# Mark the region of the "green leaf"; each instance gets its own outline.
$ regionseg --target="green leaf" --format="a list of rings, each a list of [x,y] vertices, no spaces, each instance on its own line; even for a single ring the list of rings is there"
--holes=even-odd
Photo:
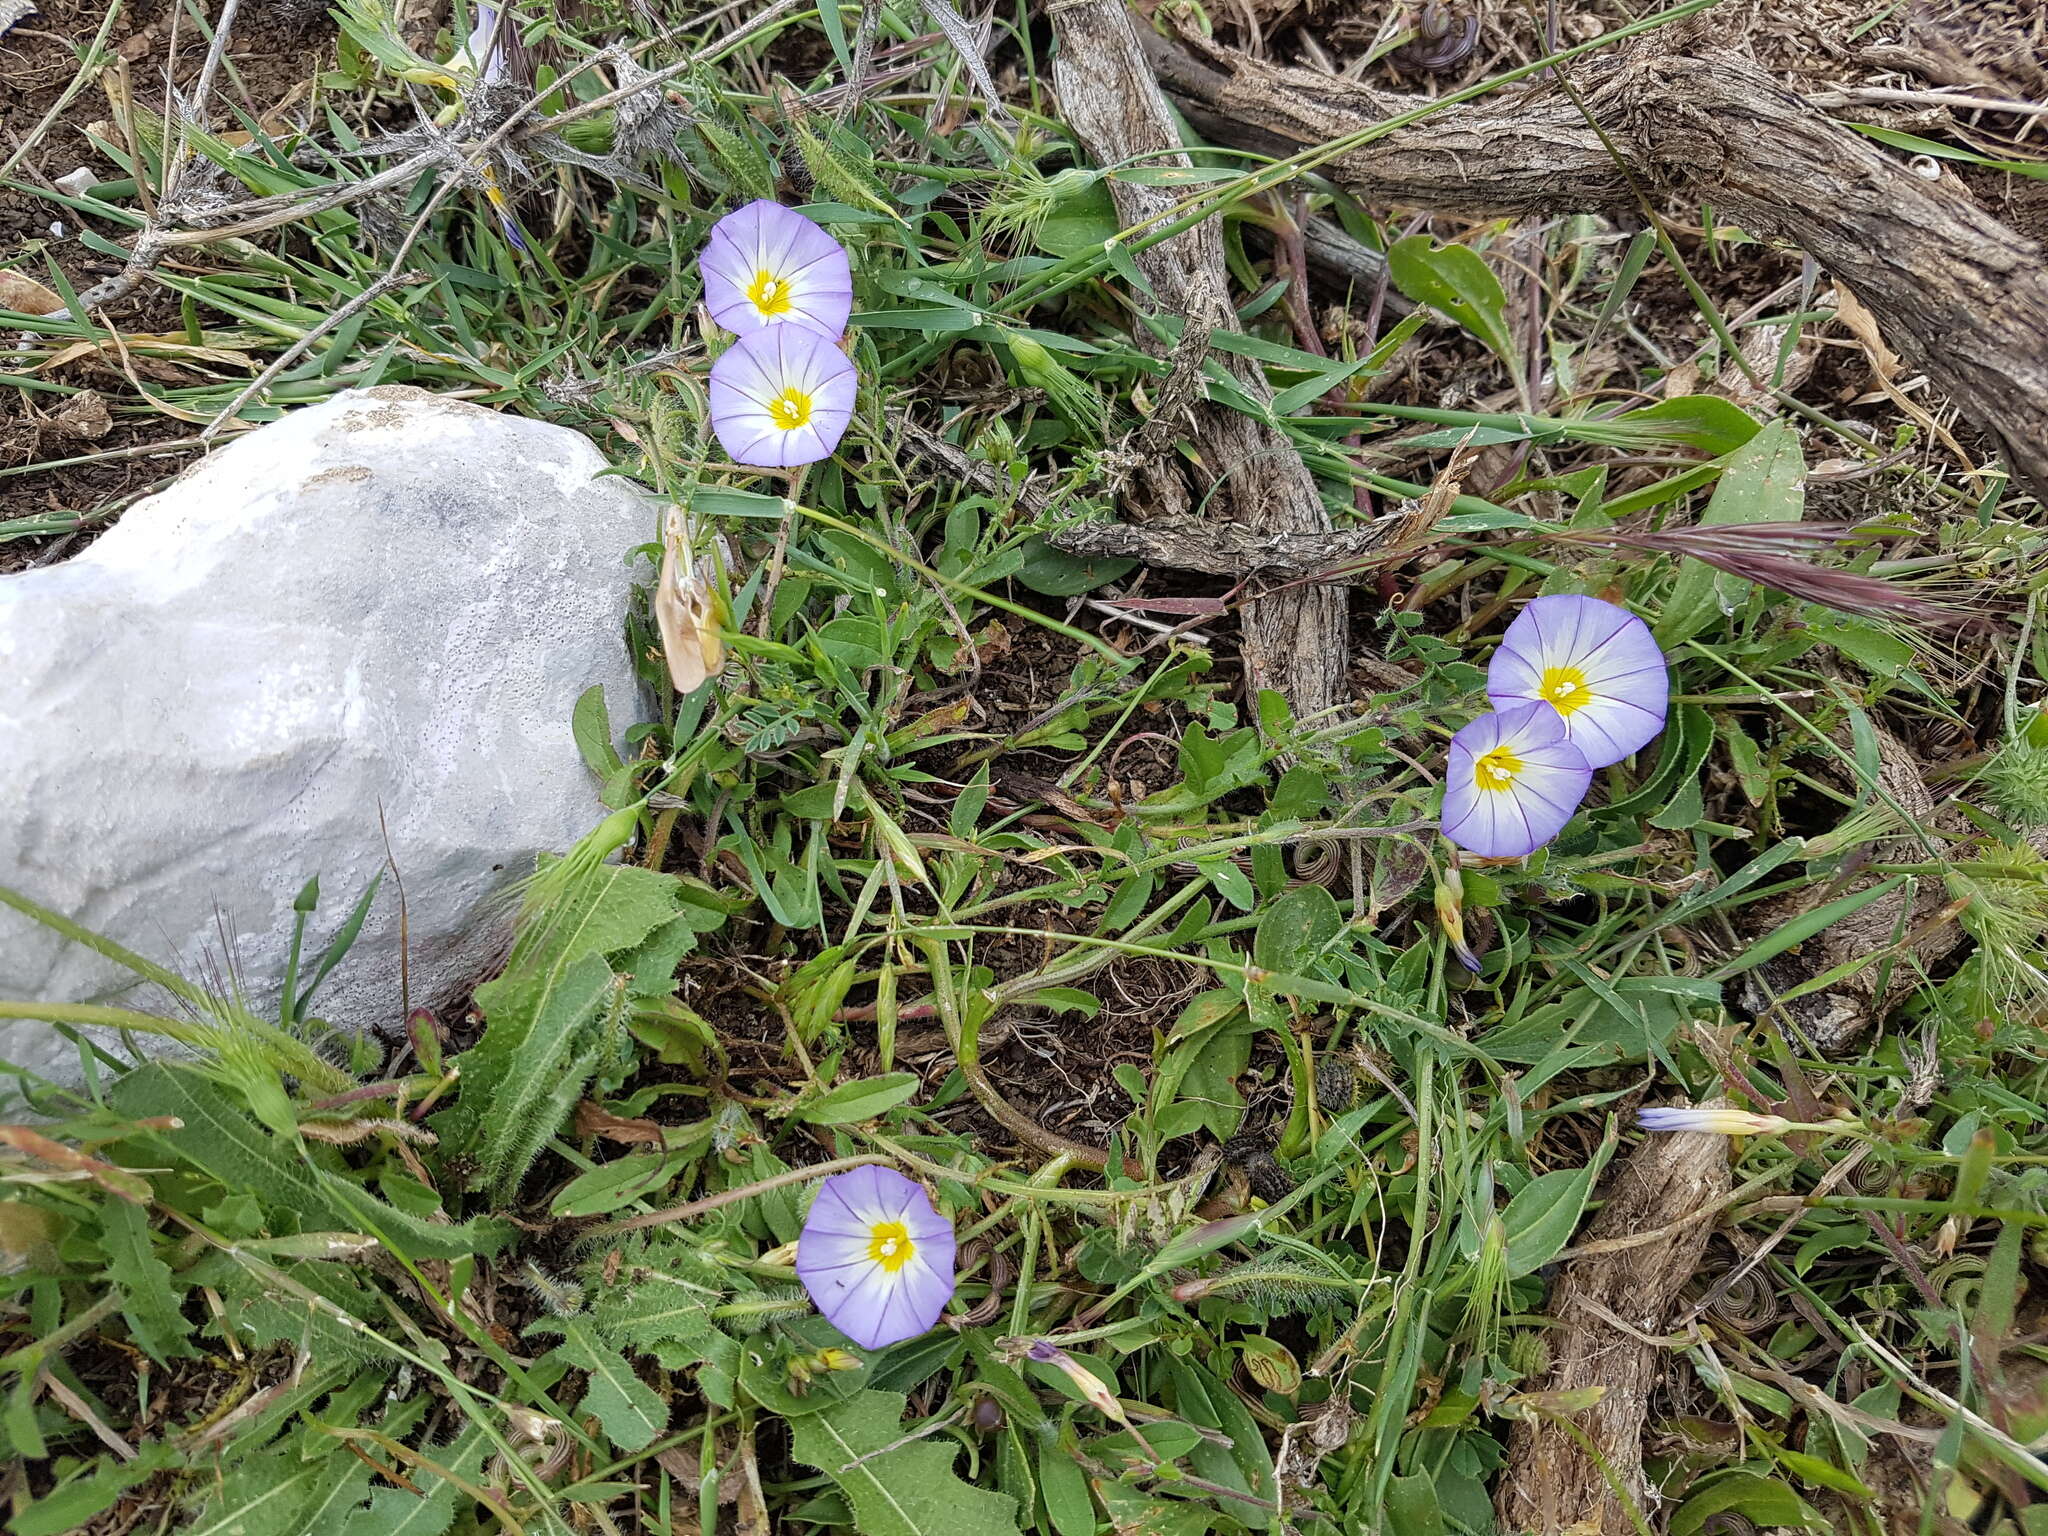
[[[1916,154],[1959,161],[1985,168],[2040,179],[2048,179],[2048,161],[1990,158],[1955,145],[1872,124],[1850,123],[1850,127],[1882,143]]]
[[[108,1508],[129,1489],[155,1475],[180,1458],[168,1444],[160,1440],[143,1443],[135,1461],[124,1463],[106,1457],[89,1463],[80,1474],[60,1484],[16,1513],[7,1528],[11,1536],[65,1536],[87,1528],[92,1518]]]
[[[1255,964],[1269,972],[1302,973],[1343,928],[1344,919],[1328,889],[1318,884],[1304,884],[1290,888],[1268,903],[1255,928],[1253,955]]]
[[[1038,1457],[1038,1482],[1049,1520],[1057,1536],[1095,1536],[1098,1523],[1087,1480],[1069,1448],[1056,1439],[1040,1441]]]
[[[1567,1245],[1582,1215],[1604,1158],[1604,1154],[1585,1167],[1539,1175],[1512,1198],[1501,1214],[1507,1233],[1507,1271],[1509,1279],[1520,1279],[1542,1267]]]
[[[1783,1469],[1809,1485],[1828,1489],[1866,1500],[1876,1498],[1875,1493],[1869,1486],[1853,1475],[1818,1457],[1780,1447],[1771,1447],[1771,1454]]]
[[[1802,515],[1805,466],[1800,438],[1788,424],[1775,420],[1727,457],[1720,481],[1699,521],[1701,526],[1799,521]],[[1691,559],[1683,560],[1653,636],[1666,651],[1706,629],[1723,610],[1731,611],[1745,600],[1752,584]]]
[[[693,913],[684,913],[658,926],[636,946],[613,957],[615,970],[629,978],[628,993],[635,998],[662,998],[675,990],[677,971],[684,957],[696,950],[701,927],[699,910]]]
[[[1617,420],[1622,423],[1647,425],[1660,440],[1679,443],[1718,456],[1730,453],[1751,441],[1762,429],[1756,419],[1731,402],[1718,396],[1688,395],[1658,402],[1654,405],[1624,413]]]
[[[548,907],[527,917],[507,972],[476,991],[487,1024],[482,1040],[459,1058],[463,1074],[462,1103],[446,1118],[448,1139],[472,1153],[497,1195],[505,1198],[558,1125],[595,1068],[601,1035],[590,1027],[613,985],[613,969],[602,956],[634,949],[677,916],[679,884],[673,877],[627,865],[602,865],[571,885]],[[537,878],[544,880],[560,867],[552,866]]]
[[[567,1106],[561,1102],[563,1082],[573,1063],[588,1052],[592,1024],[613,984],[614,974],[601,955],[585,954],[574,961],[550,966],[540,977],[505,975],[478,988],[475,995],[487,1023],[480,1043],[459,1058],[463,1071],[463,1103],[458,1123],[467,1126],[467,1141],[498,1194],[508,1194],[546,1140],[556,1132]],[[582,1084],[571,1085],[571,1100]]]
[[[326,1470],[322,1464],[297,1462],[281,1453],[266,1453],[242,1459],[228,1472],[218,1492],[195,1522],[184,1528],[186,1536],[298,1536],[303,1529],[300,1517],[313,1498]]]
[[[1096,589],[1127,574],[1137,567],[1138,561],[1123,558],[1075,556],[1054,548],[1040,535],[1032,535],[1022,546],[1024,560],[1015,578],[1032,591],[1051,596],[1073,596]]]
[[[632,1154],[588,1170],[564,1186],[552,1199],[549,1213],[558,1218],[582,1218],[604,1214],[666,1188],[702,1152],[702,1140],[672,1152]]]
[[[904,1102],[918,1089],[921,1080],[916,1073],[897,1072],[841,1084],[798,1109],[793,1119],[821,1126],[849,1124],[874,1118]]]
[[[1418,234],[1397,242],[1386,252],[1390,278],[1406,297],[1428,305],[1464,327],[1511,367],[1515,362],[1515,351],[1505,317],[1506,299],[1501,284],[1483,258],[1467,247],[1455,244],[1437,247],[1428,235]]]
[[[1166,1360],[1174,1386],[1174,1409],[1189,1423],[1221,1431],[1231,1438],[1228,1447],[1204,1439],[1189,1452],[1189,1464],[1196,1474],[1250,1496],[1258,1505],[1230,1499],[1223,1506],[1237,1520],[1252,1530],[1266,1530],[1273,1526],[1274,1468],[1262,1431],[1240,1400],[1225,1386],[1190,1361],[1169,1355]]]
[[[231,1191],[252,1193],[266,1209],[292,1211],[305,1226],[336,1230],[348,1228],[317,1177],[292,1148],[285,1147],[212,1082],[191,1069],[153,1061],[121,1076],[108,1095],[118,1113],[132,1120],[169,1116],[179,1122],[175,1128],[140,1133],[161,1155],[197,1169]]]
[[[1088,185],[1065,191],[1033,233],[1037,246],[1052,255],[1062,257],[1096,254],[1119,233],[1121,227],[1109,189],[1096,173],[1087,172]]]
[[[615,747],[602,684],[592,686],[579,696],[572,713],[572,736],[583,760],[592,773],[601,780],[607,780],[624,765]]]
[[[585,1320],[570,1319],[562,1323],[564,1338],[560,1353],[588,1375],[588,1388],[577,1411],[597,1417],[607,1437],[622,1451],[638,1451],[655,1441],[668,1426],[668,1410],[658,1395],[640,1379],[620,1353],[602,1343]]]
[[[1428,1474],[1396,1475],[1390,1479],[1385,1501],[1387,1536],[1445,1536],[1446,1526],[1435,1486]]]
[[[380,1487],[372,1493],[366,1513],[355,1518],[346,1528],[352,1536],[442,1536],[453,1524],[459,1503],[468,1497],[457,1485],[428,1466],[407,1466],[409,1478],[426,1492],[423,1496],[401,1488]],[[471,1426],[451,1446],[427,1448],[424,1453],[435,1466],[475,1486],[486,1448],[482,1427]]]
[[[955,1441],[926,1439],[898,1445],[906,1433],[901,1419],[908,1400],[899,1394],[866,1390],[825,1410],[789,1422],[794,1456],[832,1477],[849,1498],[861,1536],[1018,1536],[1014,1501],[968,1485],[951,1470],[960,1448]]]
[[[1808,1525],[1810,1512],[1792,1490],[1781,1483],[1742,1471],[1735,1471],[1713,1479],[1708,1486],[1690,1496],[1671,1518],[1668,1536],[1700,1536],[1712,1515],[1736,1511],[1758,1527]]]
[[[1196,867],[1225,899],[1241,911],[1250,912],[1256,904],[1256,895],[1249,878],[1233,859],[1226,857],[1194,860]]]
[[[304,1536],[354,1536],[361,1528],[356,1524],[359,1507],[370,1495],[371,1466],[337,1444],[324,1463],[323,1473],[307,1506],[300,1514]]]
[[[168,1265],[155,1255],[148,1217],[142,1209],[123,1200],[108,1200],[101,1205],[102,1242],[109,1273],[121,1292],[123,1313],[135,1342],[159,1363],[194,1353],[188,1341],[192,1326],[179,1309],[181,1292]]]

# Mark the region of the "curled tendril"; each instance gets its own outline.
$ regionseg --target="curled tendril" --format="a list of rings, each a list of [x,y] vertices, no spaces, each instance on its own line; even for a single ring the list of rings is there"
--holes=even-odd
[[[1423,8],[1417,28],[1417,39],[1397,52],[1401,65],[1434,74],[1446,73],[1462,65],[1475,50],[1479,33],[1479,21],[1476,14],[1458,18],[1448,6],[1431,0]]]

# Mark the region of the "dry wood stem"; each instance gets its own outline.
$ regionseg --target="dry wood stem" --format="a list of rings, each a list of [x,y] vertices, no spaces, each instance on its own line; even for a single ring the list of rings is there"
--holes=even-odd
[[[1169,109],[1145,61],[1136,26],[1124,0],[1079,0],[1052,10],[1059,46],[1054,62],[1054,85],[1064,114],[1098,165],[1118,165],[1140,156],[1153,165],[1187,165]],[[1318,490],[1298,452],[1283,434],[1234,409],[1199,401],[1188,412],[1202,476],[1203,514],[1213,520],[1286,533],[1326,534],[1331,526]],[[1302,717],[1330,708],[1341,698],[1347,647],[1345,594],[1332,586],[1302,586],[1247,604],[1242,649],[1251,687],[1277,689]],[[1188,327],[1234,330],[1220,229],[1212,219],[1136,255],[1137,265],[1160,303]],[[1180,202],[1177,190],[1118,181],[1111,184],[1119,220],[1126,227],[1145,223]],[[1256,399],[1270,393],[1256,365],[1225,354],[1222,360]],[[1180,512],[1156,475],[1140,478],[1168,515]]]
[[[1703,17],[1581,66],[1573,81],[1586,113],[1554,81],[1526,86],[1443,109],[1420,124],[1388,132],[1328,161],[1323,171],[1371,204],[1427,207],[1487,217],[1635,210],[1640,191],[1676,194],[1709,203],[1720,220],[1805,249],[1875,312],[1899,353],[1928,374],[2001,449],[2018,477],[2048,498],[2048,264],[2041,247],[1987,214],[1952,177],[1926,180],[1867,138],[1828,118],[1740,53],[1703,46]],[[1322,143],[1359,132],[1418,103],[1350,80],[1209,49],[1205,58],[1153,37],[1146,50],[1161,81],[1218,139],[1263,148]]]

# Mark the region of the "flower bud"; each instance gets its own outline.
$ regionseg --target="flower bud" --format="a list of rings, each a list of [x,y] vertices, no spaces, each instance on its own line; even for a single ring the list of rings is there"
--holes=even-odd
[[[1698,1132],[1729,1135],[1775,1134],[1792,1127],[1795,1123],[1780,1116],[1756,1114],[1727,1108],[1671,1106],[1658,1106],[1638,1110],[1638,1122],[1644,1130],[1670,1132]]]

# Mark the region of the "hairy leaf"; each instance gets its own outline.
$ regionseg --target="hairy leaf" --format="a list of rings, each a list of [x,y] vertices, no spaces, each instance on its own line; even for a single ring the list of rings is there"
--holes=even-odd
[[[175,1128],[144,1131],[152,1156],[188,1165],[231,1191],[252,1194],[269,1213],[286,1213],[298,1227],[371,1233],[412,1257],[456,1257],[495,1250],[509,1230],[500,1222],[474,1220],[457,1225],[427,1222],[373,1197],[356,1181],[310,1166],[300,1150],[269,1132],[213,1083],[191,1069],[151,1062],[118,1078],[108,1096],[118,1111],[131,1118],[173,1116],[179,1123]]]
[[[189,1341],[192,1324],[181,1314],[179,1303],[182,1292],[169,1267],[154,1253],[148,1217],[139,1207],[118,1200],[106,1202],[101,1209],[103,1249],[110,1274],[122,1294],[122,1310],[136,1343],[159,1362],[193,1354]]]
[[[798,1459],[825,1472],[837,1482],[854,1508],[857,1527],[866,1536],[1017,1536],[1014,1500],[968,1485],[951,1470],[959,1449],[953,1441],[925,1439],[899,1445],[906,1432],[901,1420],[907,1400],[899,1394],[866,1390],[824,1411],[791,1421],[792,1450]]]
[[[302,1531],[301,1515],[317,1494],[327,1468],[322,1463],[301,1463],[283,1454],[273,1452],[247,1457],[234,1465],[198,1519],[185,1529],[185,1536],[275,1536]]]
[[[588,1375],[588,1386],[578,1412],[597,1417],[607,1437],[622,1451],[638,1451],[657,1439],[667,1427],[669,1413],[664,1403],[638,1376],[618,1351],[604,1344],[586,1320],[570,1319],[562,1325],[564,1341],[559,1352]]]

